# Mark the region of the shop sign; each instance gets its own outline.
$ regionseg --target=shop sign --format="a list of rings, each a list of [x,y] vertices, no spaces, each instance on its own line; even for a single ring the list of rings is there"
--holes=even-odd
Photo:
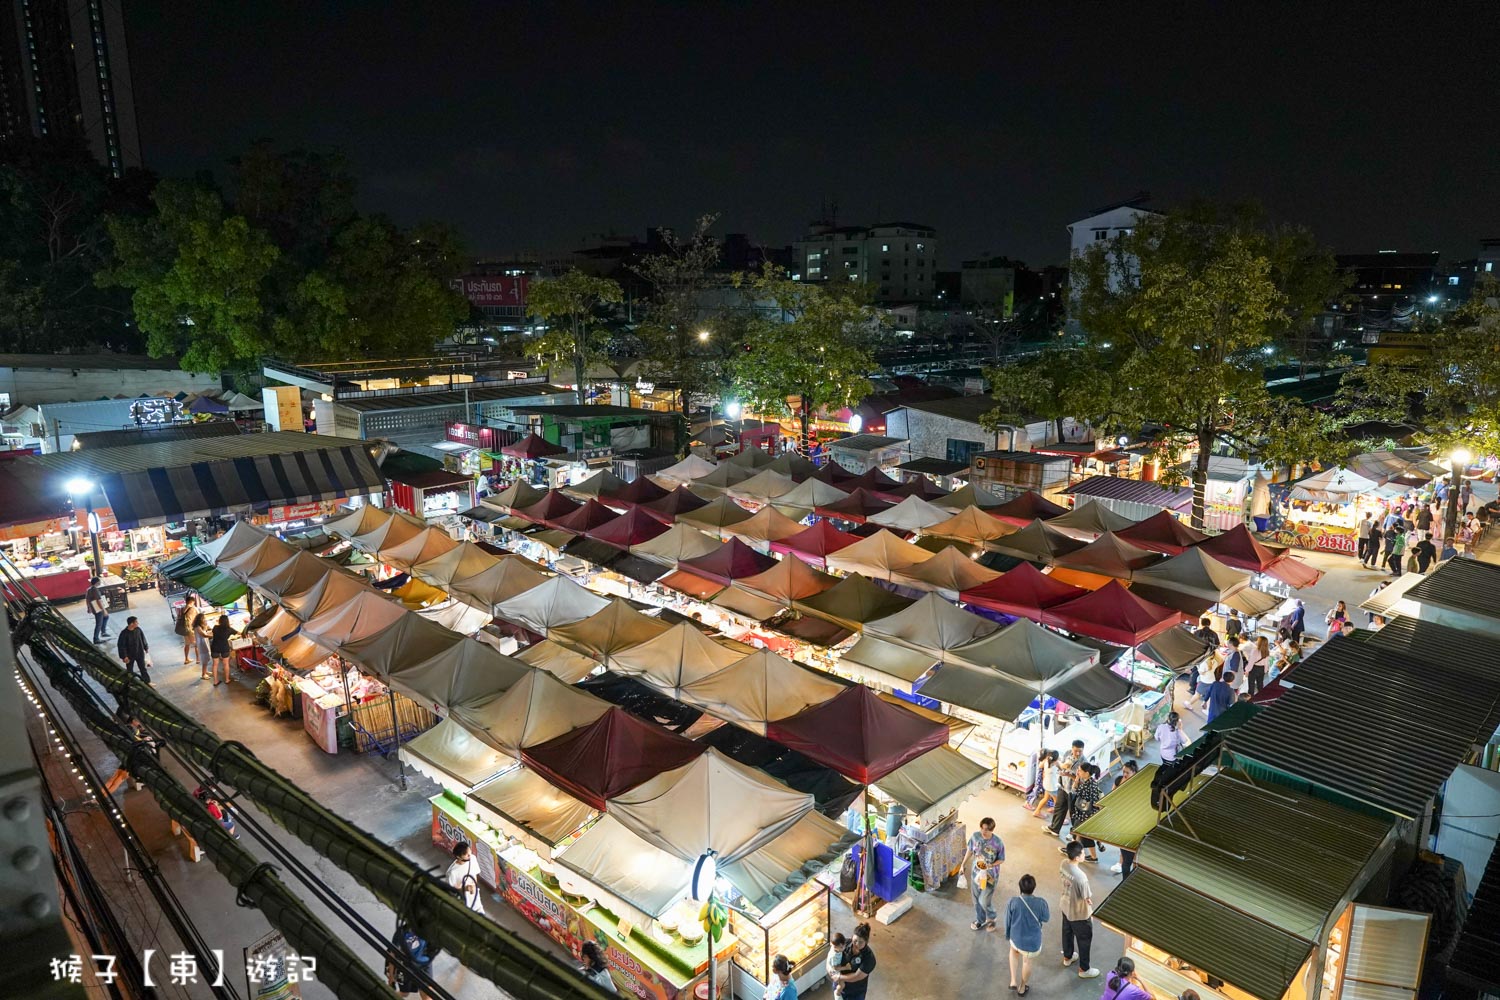
[[[435,805],[432,810],[434,815],[432,834],[434,842],[448,852],[460,841],[469,843],[479,871],[480,880],[493,887],[500,889],[499,863],[491,845],[480,836],[461,825],[450,815]]]
[[[322,504],[317,502],[303,504],[276,506],[270,508],[268,514],[270,523],[279,523],[316,517],[322,512]]]
[[[144,398],[133,401],[130,408],[131,419],[138,426],[151,426],[171,423],[183,418],[182,404],[179,400],[162,398]]]
[[[1271,534],[1270,539],[1274,544],[1341,553],[1353,555],[1357,552],[1357,536],[1351,532],[1317,526],[1303,526],[1293,525],[1280,527]]]
[[[457,422],[450,422],[445,425],[445,441],[488,450],[495,450],[495,427]]]
[[[527,303],[529,277],[525,275],[507,276],[464,276],[455,282],[471,304],[481,307],[524,307]]]

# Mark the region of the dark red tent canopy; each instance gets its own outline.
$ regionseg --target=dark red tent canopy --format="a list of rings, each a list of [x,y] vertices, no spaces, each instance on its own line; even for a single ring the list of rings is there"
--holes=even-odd
[[[556,785],[596,809],[604,810],[608,799],[621,794],[662,773],[692,762],[704,749],[699,744],[640,719],[615,705],[593,722],[521,752],[523,761]]]
[[[566,453],[566,449],[545,440],[533,432],[520,440],[505,446],[501,449],[501,454],[512,457],[526,459],[537,459]]]
[[[796,555],[809,562],[821,563],[830,554],[857,542],[858,536],[836,529],[828,520],[819,520],[812,526],[794,535],[771,543],[771,550]]]
[[[687,570],[698,576],[725,583],[762,572],[772,567],[777,561],[774,557],[757,552],[737,538],[732,538],[716,551],[694,559],[679,561],[678,570]]]
[[[603,495],[606,499],[632,505],[648,503],[659,500],[669,495],[667,491],[645,476],[641,476],[623,487]]]
[[[885,495],[903,498],[910,496],[917,496],[925,500],[933,500],[949,495],[949,491],[943,490],[924,476],[917,477],[893,489],[882,491]]]
[[[552,519],[549,523],[559,528],[578,534],[585,534],[603,525],[620,517],[622,515],[590,497],[580,508],[569,514]]]
[[[517,516],[539,523],[555,523],[556,519],[574,513],[582,507],[580,503],[568,497],[558,490],[551,490],[546,493],[543,498],[530,506],[513,511]]]
[[[1128,580],[1135,571],[1167,558],[1163,553],[1139,547],[1122,540],[1112,532],[1106,531],[1093,541],[1081,548],[1058,556],[1054,561],[1055,566]]]
[[[874,492],[863,487],[852,488],[849,496],[826,506],[814,508],[816,513],[858,523],[862,523],[870,516],[891,508],[895,505],[892,501],[876,496]]]
[[[1146,519],[1116,532],[1117,537],[1139,547],[1172,555],[1176,555],[1210,537],[1184,523],[1166,509]]]
[[[1068,509],[1046,499],[1035,491],[1028,491],[1001,505],[988,509],[987,513],[1010,523],[1024,526],[1035,520],[1045,520],[1066,513]]]
[[[857,475],[846,469],[835,461],[829,461],[810,477],[826,484],[835,486],[843,489],[843,485],[857,478]]]
[[[705,506],[708,502],[684,486],[680,486],[656,500],[642,503],[639,508],[668,524],[674,523],[678,516]]]
[[[1294,588],[1300,588],[1316,582],[1323,575],[1320,571],[1283,551],[1279,552],[1265,545],[1253,536],[1245,525],[1241,524],[1219,535],[1211,537],[1198,545],[1200,549],[1229,566],[1252,572],[1262,572],[1281,580]]]
[[[1044,610],[1086,595],[1090,591],[1060,581],[1042,572],[1031,563],[1023,562],[1014,568],[972,590],[960,592],[961,602],[1011,615],[1039,621]]]
[[[633,508],[623,514],[586,533],[592,539],[623,549],[648,541],[666,532],[668,528],[664,523],[638,508]]]
[[[902,484],[875,468],[867,471],[844,484],[838,487],[850,491],[860,488],[886,494]]]
[[[919,756],[947,743],[950,732],[945,724],[929,720],[899,706],[884,701],[866,686],[855,684],[829,700],[791,717],[767,724],[766,737],[792,749],[862,785],[872,784]]]
[[[1174,609],[1150,602],[1133,594],[1117,580],[1112,581],[1095,591],[1044,611],[1040,622],[1089,637],[1124,646],[1135,646],[1177,624],[1186,621],[1187,617]]]

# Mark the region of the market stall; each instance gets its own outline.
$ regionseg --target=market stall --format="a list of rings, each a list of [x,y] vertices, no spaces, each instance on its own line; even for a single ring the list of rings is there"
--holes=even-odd
[[[820,516],[857,524],[863,524],[872,516],[891,509],[896,503],[862,487],[856,486],[852,482],[844,484],[849,491],[845,498],[816,506],[813,512]]]
[[[708,502],[684,486],[679,486],[657,500],[639,505],[639,508],[666,524],[671,525],[682,515],[706,506]]]
[[[1116,533],[1119,538],[1138,547],[1164,553],[1168,555],[1177,555],[1207,539],[1209,536],[1191,527],[1167,510],[1163,510],[1133,525],[1121,529]]]
[[[851,631],[860,631],[866,623],[892,615],[914,603],[911,599],[880,587],[863,575],[853,574],[846,577],[833,587],[817,595],[794,601],[795,610],[839,625]]]
[[[1068,584],[1042,572],[1029,562],[1023,562],[994,579],[960,593],[961,602],[1004,614],[1039,621],[1046,610],[1085,595],[1086,589]]]
[[[609,603],[608,599],[594,594],[566,576],[554,576],[541,584],[510,597],[494,605],[494,616],[520,625],[544,637],[550,628],[580,621],[604,609]]]
[[[825,568],[828,556],[858,542],[860,537],[838,530],[828,519],[821,519],[796,534],[771,542],[771,551],[791,555],[816,567]]]
[[[848,492],[809,476],[791,490],[771,499],[770,505],[788,517],[796,521],[802,521],[817,508],[845,500],[849,496]]]
[[[1063,555],[1082,549],[1088,542],[1054,528],[1036,518],[1014,533],[988,543],[988,548],[995,552],[1036,563],[1050,564]]]
[[[887,530],[882,529],[874,534],[828,555],[826,561],[829,569],[849,574],[859,574],[874,579],[890,580],[919,563],[932,558],[933,554],[900,539]]]
[[[918,496],[907,496],[889,509],[872,514],[866,519],[870,523],[905,532],[919,532],[950,520],[951,513]]]
[[[728,497],[721,495],[706,503],[701,507],[678,515],[678,523],[695,528],[702,532],[722,538],[722,528],[748,520],[753,514]],[[728,465],[721,468],[733,468]]]
[[[1047,499],[1034,490],[1028,490],[1004,502],[999,502],[994,494],[976,493],[972,501],[975,505],[986,509],[990,515],[1019,527],[1024,527],[1035,521],[1046,521],[1068,513],[1068,509]],[[962,494],[962,489],[946,498],[942,503],[949,506],[956,506],[954,499]]]
[[[1118,514],[1101,504],[1086,503],[1060,515],[1050,518],[1046,522],[1049,527],[1085,541],[1092,541],[1105,533],[1119,531],[1139,523],[1137,519]]]
[[[800,534],[805,526],[787,516],[772,506],[765,506],[747,520],[721,527],[721,534],[729,538],[737,538],[761,552],[768,552],[774,543]]]
[[[762,503],[791,492],[798,484],[792,477],[768,468],[764,468],[748,479],[729,487],[726,491],[729,496]]]

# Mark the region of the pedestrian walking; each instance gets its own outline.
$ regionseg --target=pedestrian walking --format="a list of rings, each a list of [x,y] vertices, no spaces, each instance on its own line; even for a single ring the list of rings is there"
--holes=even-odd
[[[449,886],[457,891],[465,906],[477,913],[484,914],[479,881],[477,877],[477,863],[473,855],[470,842],[459,840],[452,848],[452,860],[446,872],[446,880]]]
[[[1266,636],[1257,636],[1246,654],[1246,692],[1253,697],[1261,691],[1264,685],[1271,656],[1269,641]]]
[[[197,653],[197,661],[200,667],[200,679],[212,679],[214,675],[213,669],[212,642],[213,624],[207,614],[199,614],[196,619],[194,630]]]
[[[1097,978],[1101,973],[1090,965],[1090,951],[1093,931],[1092,920],[1093,903],[1089,881],[1078,862],[1083,853],[1082,845],[1075,842],[1068,845],[1067,856],[1060,869],[1062,888],[1060,903],[1061,921],[1061,945],[1062,965],[1069,968],[1077,957],[1080,978],[1088,979]]]
[[[1297,599],[1288,621],[1289,634],[1293,641],[1300,643],[1305,630],[1306,609],[1302,599]]]
[[[1111,872],[1125,876],[1129,875],[1133,868],[1136,852],[1121,848],[1121,861],[1111,867]],[[1114,779],[1112,788],[1116,789],[1139,772],[1139,763],[1133,759],[1126,759],[1122,764],[1122,773]]]
[[[997,915],[993,903],[1000,865],[1005,859],[1005,845],[995,833],[996,821],[991,817],[984,817],[980,822],[978,831],[971,835],[960,867],[967,877],[976,914],[971,931],[994,929]]]
[[[1385,545],[1385,563],[1392,575],[1399,578],[1402,574],[1402,563],[1405,547],[1405,534],[1402,528],[1398,525],[1387,534]]]
[[[1237,696],[1235,688],[1235,676],[1234,672],[1226,670],[1221,678],[1210,686],[1209,692],[1204,699],[1206,722],[1211,723],[1229,707],[1233,704]]]
[[[1038,766],[1041,771],[1042,794],[1033,813],[1038,818],[1047,807],[1056,808],[1061,784],[1059,757],[1057,751],[1045,751],[1039,758]]]
[[[1071,810],[1072,826],[1076,840],[1084,848],[1086,860],[1097,864],[1099,860],[1096,843],[1090,839],[1077,837],[1077,828],[1098,811],[1098,803],[1104,792],[1099,780],[1101,772],[1097,765],[1083,761],[1078,768],[1078,777],[1072,799]]]
[[[227,614],[222,614],[214,625],[210,638],[210,649],[212,656],[212,665],[213,687],[221,683],[228,685],[231,681],[230,666],[232,654],[232,628]],[[223,680],[219,680],[219,673],[222,666]]]
[[[93,642],[99,644],[109,637],[108,626],[109,617],[105,598],[99,585],[101,579],[97,574],[90,577],[90,585],[85,594],[85,607],[87,612],[94,617]]]
[[[868,923],[861,923],[855,927],[852,939],[845,954],[845,963],[851,971],[835,973],[837,984],[842,984],[844,1000],[863,1000],[867,993],[869,977],[876,967],[876,957],[869,945],[870,927]]]
[[[1134,960],[1123,955],[1118,961],[1106,981],[1106,988],[1100,1000],[1152,1000],[1152,994],[1144,985],[1136,974]],[[1178,1000],[1186,1000],[1185,994]]]
[[[1050,911],[1046,901],[1035,897],[1036,879],[1030,874],[1025,874],[1018,882],[1019,893],[1006,903],[1004,931],[1008,946],[1010,973],[1010,989],[1021,996],[1028,994],[1032,960],[1041,952],[1043,945],[1043,927],[1050,919]]]
[[[127,620],[126,628],[117,637],[117,652],[128,673],[134,670],[146,684],[150,684],[149,665],[149,644],[136,616],[129,616]]]
[[[1158,742],[1161,759],[1166,764],[1175,763],[1180,752],[1188,741],[1180,728],[1180,714],[1174,711],[1169,713],[1166,720],[1158,726],[1155,732],[1155,738]]]
[[[1363,519],[1357,524],[1357,555],[1361,563],[1367,562],[1371,531],[1375,527],[1370,510],[1366,510]]]
[[[1381,556],[1382,541],[1384,534],[1383,529],[1378,525],[1372,525],[1368,542],[1362,563],[1369,568],[1376,569]]]
[[[1426,574],[1437,557],[1437,550],[1430,536],[1425,537],[1415,546],[1414,555],[1416,562],[1415,571],[1420,574]]]
[[[1061,837],[1063,827],[1068,822],[1078,763],[1082,762],[1084,744],[1082,740],[1073,740],[1067,754],[1062,757],[1059,763],[1060,771],[1060,785],[1057,795],[1058,804],[1054,809],[1049,825],[1050,832]]]
[[[1342,623],[1348,620],[1349,616],[1345,600],[1340,600],[1325,614],[1325,623],[1328,627],[1326,635],[1330,638],[1341,630]]]

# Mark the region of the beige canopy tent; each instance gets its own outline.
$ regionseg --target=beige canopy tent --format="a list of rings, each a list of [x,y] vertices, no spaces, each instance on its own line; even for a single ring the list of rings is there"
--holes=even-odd
[[[454,718],[450,717],[401,746],[399,753],[403,761],[414,769],[446,787],[466,792],[516,763],[511,757],[494,749],[475,737]]]
[[[639,645],[668,631],[670,627],[658,618],[646,615],[637,610],[627,601],[615,597],[608,605],[589,617],[576,622],[550,627],[548,634],[549,638],[567,647],[591,656],[608,666],[612,666],[617,655],[623,651]]]
[[[330,566],[329,571],[320,581],[302,593],[283,595],[280,603],[297,618],[306,621],[347,604],[361,594],[369,594],[385,598],[362,577]]]
[[[440,714],[450,714],[459,704],[474,710],[497,697],[534,670],[531,666],[504,654],[487,644],[471,639],[463,639],[422,660],[396,667],[389,676],[391,685],[421,703],[427,704]]]
[[[304,594],[336,568],[332,563],[307,551],[298,551],[292,558],[270,570],[252,576],[247,582],[258,591],[278,600]]]
[[[391,516],[367,532],[351,537],[350,541],[354,547],[368,553],[377,553],[382,550],[394,547],[416,536],[427,528],[426,523],[402,512],[392,512]]]
[[[533,667],[547,672],[570,684],[576,684],[600,668],[601,664],[590,656],[568,648],[548,638],[517,653],[517,658]]]
[[[794,609],[834,623],[852,631],[858,631],[868,622],[891,615],[913,604],[912,600],[880,587],[864,576],[856,574],[847,577],[825,592],[794,602]]]
[[[465,541],[434,557],[412,565],[410,572],[419,579],[438,588],[447,589],[454,580],[472,577],[497,564],[501,559],[469,541]]]
[[[721,526],[720,531],[725,536],[738,537],[749,545],[765,550],[772,543],[799,533],[806,527],[787,516],[772,506],[767,506],[745,520]]]
[[[530,560],[514,555],[496,558],[492,564],[469,576],[456,576],[448,585],[449,592],[457,599],[493,614],[497,605],[542,585],[551,577]]]
[[[453,714],[474,736],[494,748],[519,760],[521,750],[547,741],[595,721],[610,708],[610,704],[541,670],[534,669],[497,698],[477,707],[457,706]]]
[[[1118,514],[1101,503],[1090,502],[1077,507],[1066,513],[1049,519],[1046,523],[1049,527],[1089,542],[1103,533],[1118,531],[1136,524],[1137,520]]]
[[[1081,677],[1097,668],[1101,657],[1098,648],[1071,641],[1030,621],[1021,618],[995,634],[951,651],[949,661],[921,688],[925,695],[996,719],[1013,720],[1037,696],[1051,694],[1064,699],[1076,689],[1081,698],[1072,704],[1093,709],[1114,705],[1129,695],[1131,688],[1128,680],[1103,670],[1106,683],[1077,687]],[[1093,697],[1103,694],[1104,705],[1095,704]]]
[[[757,650],[718,671],[684,684],[673,694],[679,700],[763,736],[767,723],[795,715],[840,693],[844,685],[809,670],[769,650]]]
[[[645,542],[629,547],[630,554],[641,556],[656,562],[671,564],[709,554],[719,548],[722,543],[718,538],[709,535],[686,523],[675,523],[666,532]]]
[[[849,493],[817,479],[807,478],[793,489],[771,500],[771,506],[791,518],[799,521],[804,518],[816,508],[832,504],[848,498]]]
[[[679,515],[676,522],[696,528],[702,531],[718,535],[725,526],[737,524],[751,518],[751,513],[726,496],[719,496],[708,502],[705,506]],[[721,469],[733,467],[721,465]]]
[[[517,479],[498,493],[483,498],[481,502],[485,505],[502,509],[508,512],[531,506],[544,498],[547,491],[539,489],[522,479]]]
[[[711,597],[710,603],[741,617],[756,622],[764,622],[787,610],[784,605],[746,589],[734,583]]]
[[[604,609],[609,603],[608,599],[594,594],[566,576],[555,576],[541,584],[494,605],[495,617],[521,625],[530,630],[545,636],[550,628],[580,621]]]
[[[351,512],[335,520],[327,522],[324,527],[329,534],[348,539],[371,532],[391,518],[392,512],[365,503]]]
[[[839,579],[816,569],[800,559],[788,557],[782,559],[774,566],[760,573],[740,578],[730,589],[741,588],[773,601],[785,608],[791,608],[796,601],[824,592],[837,584]]]
[[[390,626],[408,612],[399,602],[391,600],[372,588],[365,588],[338,602],[330,603],[328,607],[315,609],[317,613],[309,617],[304,626],[305,633],[336,649],[346,642],[370,636]]]
[[[228,557],[219,559],[215,564],[215,568],[247,584],[254,576],[267,574],[286,564],[300,551],[273,535],[267,535],[257,544]]]
[[[485,821],[518,839],[528,847],[548,858],[555,846],[579,830],[597,815],[590,806],[555,786],[537,772],[525,767],[516,767],[483,785],[469,795],[469,806]]]
[[[624,480],[607,470],[602,470],[578,483],[562,487],[563,492],[577,497],[602,499],[628,485]]]
[[[1035,519],[1014,533],[987,543],[988,548],[999,553],[1037,563],[1050,563],[1059,556],[1083,548],[1088,542],[1051,527],[1049,523]]]
[[[1156,564],[1135,571],[1132,580],[1138,586],[1148,586],[1190,595],[1215,603],[1246,589],[1249,585],[1251,574],[1230,567],[1197,548],[1189,548],[1181,553]]]
[[[342,643],[339,650],[341,656],[359,665],[362,669],[383,679],[390,679],[397,670],[428,660],[465,640],[463,636],[428,621],[415,612],[407,611],[389,625],[375,633]]]
[[[428,620],[443,627],[464,635],[471,635],[492,622],[492,616],[489,612],[454,599],[447,599],[414,610]]]
[[[1008,501],[999,495],[985,491],[976,490],[973,485],[966,485],[945,496],[937,498],[932,502],[937,506],[957,511],[973,506],[982,510],[1003,505]]]
[[[928,527],[925,533],[941,537],[957,539],[975,544],[982,544],[1014,533],[1017,528],[986,513],[978,507],[970,505],[946,520]]]
[[[991,769],[945,745],[925,753],[880,779],[874,786],[879,793],[903,805],[912,814],[928,820],[939,818],[989,786],[991,779]]]
[[[930,559],[920,563],[897,575],[898,582],[925,590],[933,590],[948,601],[958,601],[960,592],[977,587],[1000,576],[999,572],[980,565],[977,561],[965,555],[956,547],[948,547],[937,553]]]
[[[887,530],[881,530],[867,538],[827,555],[826,563],[829,568],[852,574],[856,573],[875,578],[890,580],[911,567],[932,557],[933,553],[901,540]]]
[[[769,469],[763,469],[750,478],[727,489],[729,495],[757,501],[766,501],[793,491],[797,484],[791,477]]]
[[[684,686],[723,670],[750,653],[752,648],[738,643],[730,644],[718,641],[684,621],[669,628],[654,637],[615,654],[608,666],[614,673],[638,677],[655,687],[673,696]]]
[[[943,651],[967,644],[999,630],[1001,626],[997,623],[964,610],[936,594],[928,594],[906,609],[885,618],[865,624],[864,635],[887,639],[909,647],[926,651]]]
[[[841,668],[862,682],[877,688],[896,688],[913,684],[940,663],[941,655],[938,651],[912,648],[887,639],[863,635],[842,657],[840,663]]]
[[[721,491],[745,481],[753,476],[754,472],[741,466],[725,462],[720,464],[713,471],[696,479],[690,484],[693,491],[705,497]]]
[[[681,461],[655,474],[653,478],[673,484],[689,484],[714,472],[718,467],[717,463],[712,462],[695,455],[690,455]]]
[[[257,547],[267,538],[272,536],[267,532],[244,521],[237,521],[220,537],[197,547],[194,551],[200,558],[217,567],[221,564],[246,551]]]
[[[819,468],[816,464],[796,453],[790,451],[784,453],[768,464],[765,468],[799,479],[811,476],[817,473]]]
[[[894,529],[910,532],[918,532],[951,519],[951,511],[941,508],[918,496],[912,495],[904,498],[894,506],[888,509],[871,515],[867,518],[868,522]]]
[[[256,634],[273,648],[293,669],[302,670],[308,669],[325,659],[332,653],[332,649],[299,632],[302,624],[283,609],[278,608],[269,620],[256,630]]]
[[[739,453],[724,461],[721,466],[726,465],[743,469],[758,470],[774,464],[775,459],[762,449],[755,447],[747,447]]]
[[[436,558],[458,547],[458,543],[443,529],[436,527],[425,527],[414,536],[399,542],[382,546],[376,551],[380,562],[403,569],[409,569],[416,565]]]

